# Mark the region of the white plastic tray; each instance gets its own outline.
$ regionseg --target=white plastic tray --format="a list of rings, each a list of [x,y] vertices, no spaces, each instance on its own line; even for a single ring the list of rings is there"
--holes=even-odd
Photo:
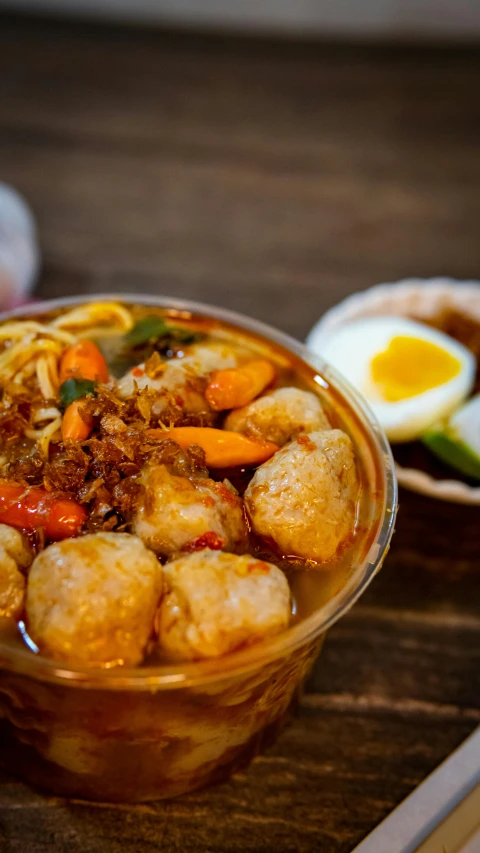
[[[475,732],[375,829],[352,853],[480,853],[480,726]]]

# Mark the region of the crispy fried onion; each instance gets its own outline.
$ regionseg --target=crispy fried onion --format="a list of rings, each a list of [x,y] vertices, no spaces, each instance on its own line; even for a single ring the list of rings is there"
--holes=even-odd
[[[171,439],[160,440],[149,437],[148,430],[153,426],[166,428],[177,425],[210,425],[212,415],[207,412],[189,413],[184,410],[183,401],[174,392],[165,392],[157,409],[159,391],[135,387],[131,396],[121,399],[110,385],[98,384],[95,394],[85,397],[84,410],[93,423],[89,439],[82,442],[61,440],[62,414],[59,397],[59,367],[64,350],[80,337],[123,333],[133,325],[130,310],[115,303],[99,302],[79,307],[48,322],[18,321],[0,326],[0,384],[2,388],[0,407],[0,474],[8,480],[28,486],[43,485],[47,490],[68,493],[85,506],[88,514],[87,530],[122,530],[128,523],[144,489],[138,477],[148,459],[166,464],[173,473],[191,478],[208,477],[203,450],[199,448],[182,449]],[[153,371],[164,370],[158,354],[147,367]],[[194,385],[201,380],[193,376],[187,380],[201,394],[204,389]]]
[[[11,398],[8,409],[0,408],[0,450],[5,451],[1,473],[7,480],[28,485],[43,485],[47,490],[69,493],[86,507],[88,515],[86,530],[123,530],[128,523],[144,490],[138,479],[143,466],[149,460],[164,464],[175,474],[195,479],[208,476],[204,452],[199,448],[193,447],[186,451],[168,437],[162,441],[149,437],[150,412],[148,396],[145,391],[125,401],[121,400],[108,387],[102,386],[95,397],[89,397],[84,405],[96,422],[91,436],[86,442],[62,441],[53,431],[60,426],[59,411],[55,406],[41,405],[19,395]],[[48,440],[51,444],[48,454],[46,450]]]

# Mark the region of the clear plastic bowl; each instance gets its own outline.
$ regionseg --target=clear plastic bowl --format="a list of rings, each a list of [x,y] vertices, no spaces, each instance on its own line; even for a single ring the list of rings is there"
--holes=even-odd
[[[397,503],[396,484],[389,444],[365,402],[332,369],[295,340],[263,324],[223,309],[161,297],[109,294],[95,299],[122,301],[163,308],[178,317],[211,317],[263,347],[292,355],[315,372],[320,393],[334,395],[341,422],[353,438],[359,463],[367,474],[369,494],[369,521],[362,552],[355,560],[345,584],[323,606],[279,636],[219,659],[169,666],[103,670],[63,667],[57,662],[33,654],[26,649],[0,640],[0,763],[30,783],[62,796],[117,802],[137,802],[176,795],[225,778],[248,762],[277,736],[295,702],[296,696],[320,649],[326,630],[352,606],[379,570],[386,555],[393,530]],[[50,301],[28,312],[37,315],[90,300],[85,297]],[[0,316],[0,321],[26,313],[19,310]]]

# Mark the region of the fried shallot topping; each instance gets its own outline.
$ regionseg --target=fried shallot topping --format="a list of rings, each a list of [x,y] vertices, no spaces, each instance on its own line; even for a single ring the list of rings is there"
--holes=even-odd
[[[74,498],[86,507],[88,516],[87,531],[124,529],[135,510],[144,489],[137,479],[145,463],[150,460],[167,465],[173,474],[193,478],[208,477],[204,451],[199,446],[184,450],[170,438],[150,438],[148,428],[174,425],[204,425],[204,414],[186,416],[175,400],[170,400],[160,419],[152,417],[152,405],[154,394],[147,389],[137,390],[126,400],[121,400],[109,386],[100,385],[95,394],[85,398],[85,411],[93,420],[94,425],[90,439],[82,442],[68,440],[50,444],[48,459],[42,456],[35,441],[25,438],[25,430],[31,427],[37,402],[28,389],[20,389],[13,395],[6,391],[0,404],[0,430],[3,459],[2,478],[26,486],[42,486],[49,491],[59,491]]]

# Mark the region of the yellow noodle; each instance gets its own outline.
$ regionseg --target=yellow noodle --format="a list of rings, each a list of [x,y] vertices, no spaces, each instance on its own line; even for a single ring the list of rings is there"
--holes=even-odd
[[[0,343],[9,341],[9,345],[0,354],[0,384],[7,385],[10,381],[19,386],[36,375],[38,386],[45,401],[55,400],[58,394],[59,380],[59,361],[66,347],[72,344],[80,337],[100,335],[117,335],[125,332],[133,326],[131,312],[116,302],[98,302],[76,308],[45,325],[32,320],[13,322],[0,326]],[[55,406],[45,406],[38,409],[33,418],[33,424],[42,426],[25,429],[25,436],[36,441],[43,456],[48,459],[50,442],[61,437],[62,415]]]
[[[41,408],[34,414],[32,419],[34,423],[40,423],[47,420],[54,420],[61,417],[61,411],[55,407],[45,407]]]
[[[27,437],[36,441],[40,451],[43,457],[48,459],[50,442],[52,441],[56,433],[60,433],[62,418],[60,416],[52,421],[45,427],[38,430],[28,429],[24,432]]]
[[[106,335],[117,334],[128,331],[133,326],[133,320],[130,311],[118,303],[114,302],[96,302],[73,309],[69,312],[60,316],[49,324],[49,328],[53,327],[57,329],[69,329],[75,332],[80,337],[86,334],[92,337],[97,334]]]
[[[59,369],[59,360],[57,356],[53,353],[49,353],[46,357],[47,364],[50,381],[55,391],[57,392],[60,384]]]
[[[43,429],[43,433],[39,440],[40,451],[45,458],[48,458],[49,450],[49,446],[55,435],[61,428],[62,418],[60,416]],[[59,434],[58,438],[60,438]]]
[[[63,349],[63,345],[59,341],[38,339],[27,343],[22,341],[13,345],[0,354],[0,382],[5,384],[9,381],[33,359],[48,352],[54,353],[58,357]]]
[[[12,343],[0,355],[0,382],[5,383],[12,380],[17,384],[21,384],[26,378],[30,378],[36,370],[43,379],[39,381],[44,396],[52,397],[56,395],[57,373],[56,362],[65,345],[70,344],[75,340],[74,336],[62,330],[52,329],[33,321],[24,321],[16,323],[8,323],[0,327],[0,341],[8,339]],[[40,367],[34,363],[38,358]],[[55,367],[53,367],[52,355],[55,362]]]
[[[21,385],[27,381],[35,374],[36,370],[36,365],[34,361],[28,363],[13,377],[12,381],[14,384]]]
[[[33,338],[37,335],[41,335],[55,339],[67,344],[73,343],[75,339],[73,334],[55,327],[51,325],[47,326],[34,321],[18,321],[20,322],[8,323],[0,326],[0,341],[10,340],[14,341],[23,340],[27,334]]]
[[[55,353],[48,353],[46,356],[48,367],[52,381],[55,380],[57,383],[59,378],[58,371],[58,359]]]
[[[36,372],[40,389],[45,399],[54,398],[59,390],[58,361],[66,345],[71,345],[78,337],[121,333],[131,328],[133,322],[130,312],[118,303],[112,302],[98,302],[70,310],[47,325],[33,321],[21,321],[8,323],[0,327],[0,342],[10,340],[10,345],[0,356],[0,383],[5,384],[13,380],[16,384],[20,384]],[[36,362],[32,368],[31,362]]]
[[[37,360],[36,367],[37,378],[42,395],[46,400],[53,399],[56,397],[57,393],[58,384],[54,385],[52,378],[51,366],[49,362],[48,356],[41,355]]]

